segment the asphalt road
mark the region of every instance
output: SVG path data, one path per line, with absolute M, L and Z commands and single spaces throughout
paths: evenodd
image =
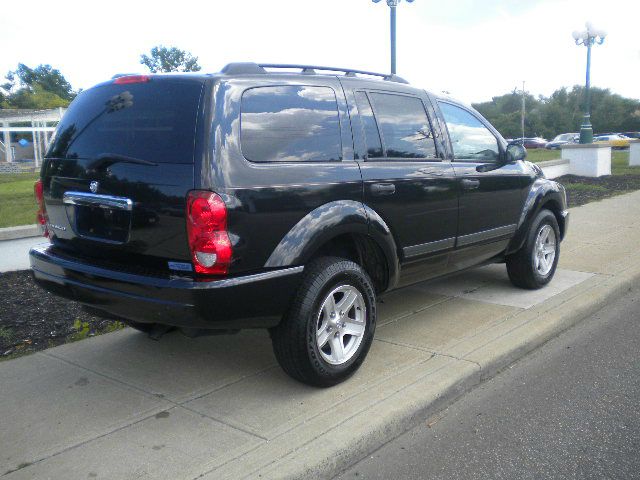
M 467 394 L 446 410 L 424 421 L 353 466 L 337 478 L 341 480 L 355 479 L 626 479 L 640 478 L 640 286 L 512 366 Z

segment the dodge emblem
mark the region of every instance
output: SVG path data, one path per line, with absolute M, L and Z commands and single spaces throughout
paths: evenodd
M 98 191 L 99 185 L 98 181 L 91 181 L 89 186 L 90 190 L 92 193 L 96 193 Z

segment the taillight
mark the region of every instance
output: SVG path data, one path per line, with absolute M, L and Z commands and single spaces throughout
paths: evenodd
M 186 215 L 188 239 L 193 263 L 196 273 L 222 275 L 227 274 L 232 255 L 232 247 L 227 230 L 227 209 L 219 195 L 209 191 L 192 191 L 188 194 Z
M 124 76 L 116 78 L 113 82 L 115 84 L 122 84 L 143 83 L 148 83 L 152 78 L 148 75 L 127 75 L 129 76 Z
M 49 234 L 47 226 L 47 218 L 46 209 L 44 201 L 44 196 L 43 185 L 42 180 L 37 180 L 34 185 L 34 193 L 37 203 L 38 207 L 37 216 L 37 223 L 41 228 L 45 237 L 49 237 Z

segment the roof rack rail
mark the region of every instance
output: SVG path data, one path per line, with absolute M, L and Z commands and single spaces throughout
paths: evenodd
M 116 79 L 122 77 L 129 76 L 140 75 L 140 73 L 116 73 L 110 78 L 112 79 Z
M 225 66 L 220 72 L 228 75 L 245 74 L 263 74 L 268 72 L 264 69 L 300 69 L 302 74 L 316 74 L 318 70 L 323 71 L 342 72 L 348 77 L 354 77 L 356 74 L 382 77 L 383 80 L 406 84 L 410 83 L 407 80 L 394 74 L 387 74 L 347 68 L 343 68 L 320 66 L 293 64 L 259 64 L 251 62 L 240 62 L 236 63 L 231 63 Z
M 226 65 L 221 71 L 221 73 L 229 75 L 252 74 L 263 74 L 267 72 L 257 64 L 253 62 L 234 62 Z

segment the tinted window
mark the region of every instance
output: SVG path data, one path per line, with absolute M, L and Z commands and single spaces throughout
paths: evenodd
M 146 83 L 99 86 L 82 92 L 72 103 L 59 124 L 55 137 L 46 156 L 64 158 L 93 158 L 106 153 L 128 156 L 160 163 L 193 163 L 195 128 L 202 83 L 175 79 L 153 79 Z
M 466 110 L 457 106 L 446 103 L 439 103 L 440 107 L 446 122 L 451 140 L 455 159 L 467 159 L 479 161 L 494 161 L 498 159 L 499 151 L 496 137 L 473 115 Z
M 242 152 L 247 159 L 256 162 L 282 162 L 333 161 L 341 159 L 341 143 L 337 103 L 334 91 L 327 87 L 299 86 L 252 87 L 242 95 L 241 132 Z
M 367 153 L 367 158 L 378 158 L 384 156 L 381 143 L 380 136 L 370 103 L 365 92 L 356 92 L 356 99 L 358 110 L 362 123 L 365 138 L 365 142 Z
M 386 157 L 393 158 L 432 158 L 436 156 L 435 145 L 431 128 L 422 101 L 415 97 L 376 93 L 371 93 L 370 97 L 372 101 L 377 120 L 381 130 L 383 143 L 386 151 Z

